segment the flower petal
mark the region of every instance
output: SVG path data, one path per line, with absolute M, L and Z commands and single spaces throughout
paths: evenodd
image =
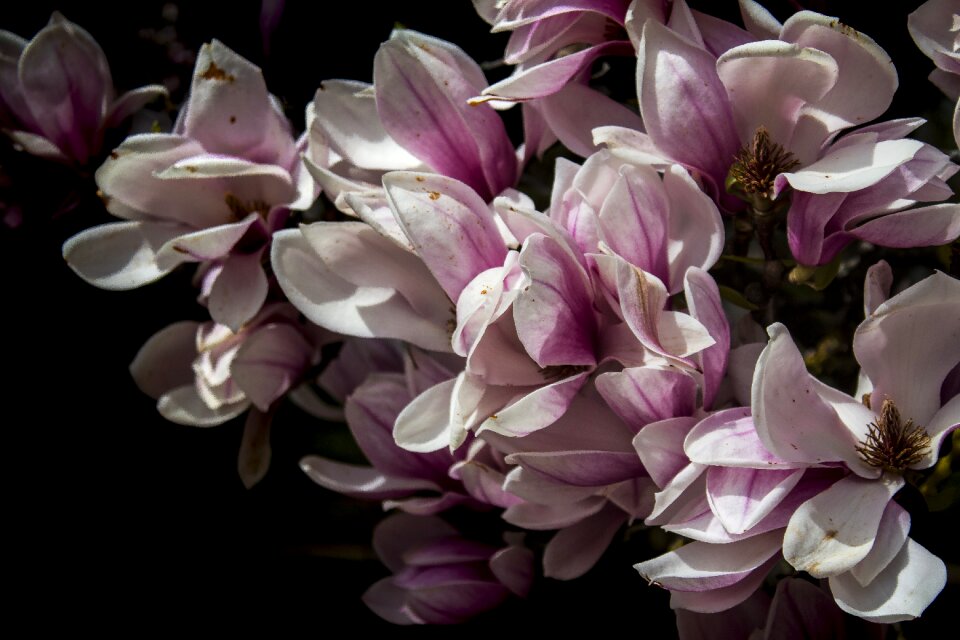
M 751 529 L 775 508 L 800 480 L 805 470 L 777 469 L 742 469 L 714 466 L 707 469 L 707 497 L 712 510 L 720 520 L 726 530 L 734 534 L 743 533 Z
M 626 520 L 624 513 L 615 507 L 607 506 L 596 514 L 560 530 L 547 544 L 544 550 L 543 564 L 545 577 L 561 580 L 569 580 L 580 577 L 593 567 L 607 548 L 615 535 Z
M 63 244 L 63 256 L 69 266 L 85 281 L 101 288 L 111 290 L 128 290 L 156 281 L 168 273 L 175 265 L 160 267 L 157 262 L 157 254 L 166 242 L 183 234 L 186 229 L 177 225 L 133 221 L 109 223 L 90 228 L 71 237 Z

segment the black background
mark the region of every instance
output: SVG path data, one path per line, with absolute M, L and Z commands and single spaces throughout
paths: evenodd
M 312 484 L 296 467 L 300 456 L 319 451 L 335 433 L 289 409 L 274 432 L 274 460 L 267 478 L 252 490 L 243 489 L 235 470 L 243 420 L 205 430 L 166 423 L 131 381 L 126 368 L 145 339 L 173 321 L 204 318 L 192 299 L 188 273 L 178 272 L 156 284 L 129 293 L 104 292 L 84 284 L 63 264 L 59 246 L 75 232 L 108 219 L 92 196 L 92 185 L 3 147 L 1 163 L 13 180 L 12 194 L 24 203 L 25 222 L 19 229 L 0 231 L 4 378 L 3 387 L 5 576 L 15 595 L 7 609 L 27 616 L 36 630 L 62 626 L 144 632 L 159 627 L 223 629 L 265 623 L 275 630 L 290 626 L 341 636 L 334 628 L 389 628 L 363 607 L 358 595 L 386 572 L 369 553 L 369 530 L 381 516 L 379 506 L 344 500 Z M 507 38 L 493 35 L 466 2 L 335 3 L 289 1 L 267 58 L 262 51 L 258 24 L 259 2 L 184 2 L 173 21 L 163 17 L 163 2 L 138 2 L 122 8 L 104 3 L 7 3 L 0 26 L 28 38 L 42 27 L 55 7 L 92 33 L 105 50 L 120 90 L 180 76 L 173 100 L 180 103 L 193 64 L 170 61 L 170 50 L 156 41 L 172 28 L 189 53 L 214 36 L 263 67 L 270 90 L 282 99 L 295 126 L 302 130 L 303 107 L 323 79 L 346 78 L 371 81 L 373 54 L 396 23 L 456 42 L 479 61 L 500 57 Z M 643 559 L 621 544 L 587 577 L 569 584 L 543 580 L 526 603 L 512 604 L 471 624 L 476 627 L 550 629 L 587 625 L 608 629 L 625 625 L 630 636 L 667 637 L 674 627 L 665 592 L 646 586 L 629 565 Z M 919 3 L 891 3 L 887 13 L 856 13 L 853 3 L 804 4 L 831 13 L 877 40 L 892 55 L 900 73 L 901 89 L 891 115 L 921 115 L 942 120 L 948 107 L 925 77 L 933 65 L 916 50 L 907 33 L 905 15 Z M 944 592 L 907 637 L 925 637 L 957 602 L 956 587 Z M 65 215 L 50 217 L 69 192 L 77 189 L 84 195 L 81 204 Z M 716 14 L 718 4 L 732 18 L 735 2 L 700 3 Z M 790 2 L 770 5 L 782 20 L 791 12 Z

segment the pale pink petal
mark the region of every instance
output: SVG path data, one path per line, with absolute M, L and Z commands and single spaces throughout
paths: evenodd
M 599 126 L 592 129 L 593 144 L 607 148 L 614 156 L 634 165 L 641 166 L 647 165 L 659 169 L 667 168 L 671 163 L 656 146 L 647 134 L 637 130 L 619 126 Z
M 775 469 L 741 469 L 725 467 L 710 467 L 707 472 L 707 495 L 711 508 L 720 520 L 726 530 L 733 534 L 743 533 L 751 529 L 775 508 L 800 480 L 805 470 Z
M 778 556 L 774 556 L 732 585 L 725 587 L 703 591 L 675 591 L 671 592 L 670 606 L 674 609 L 685 609 L 702 613 L 715 613 L 725 611 L 743 602 L 760 587 L 770 570 L 779 560 Z
M 64 154 L 61 150 L 45 137 L 25 131 L 5 131 L 14 145 L 22 147 L 25 152 L 38 157 L 55 162 L 70 164 L 70 158 Z
M 755 371 L 751 402 L 755 427 L 760 440 L 768 451 L 786 461 L 812 463 L 844 461 L 858 470 L 863 464 L 855 448 L 858 444 L 857 436 L 847 427 L 834 410 L 819 394 L 821 386 L 807 371 L 801 355 L 785 326 L 776 322 L 768 328 L 770 342 L 761 354 Z
M 618 126 L 630 129 L 642 130 L 643 126 L 640 118 L 634 111 L 596 90 L 575 82 L 569 84 L 558 92 L 539 101 L 539 109 L 550 129 L 565 146 L 576 154 L 585 157 L 597 150 L 599 143 L 595 143 L 592 134 L 593 129 L 599 126 Z
M 157 261 L 157 254 L 167 241 L 182 235 L 186 229 L 178 225 L 132 221 L 111 223 L 90 228 L 71 237 L 63 245 L 63 256 L 69 266 L 85 281 L 103 289 L 116 290 L 132 289 L 156 281 L 168 273 L 175 265 L 161 267 Z
M 825 52 L 836 61 L 840 73 L 834 88 L 814 104 L 816 116 L 825 122 L 830 132 L 867 122 L 881 115 L 889 106 L 898 85 L 897 73 L 892 61 L 885 51 L 868 36 L 853 29 L 833 18 L 809 11 L 800 11 L 792 16 L 784 23 L 780 39 Z
M 779 39 L 782 26 L 780 22 L 766 9 L 761 5 L 753 0 L 739 0 L 740 13 L 747 31 L 757 38 L 763 40 L 774 40 Z
M 583 70 L 588 68 L 597 58 L 607 55 L 628 55 L 633 53 L 632 47 L 624 41 L 609 41 L 520 70 L 503 80 L 484 89 L 479 97 L 470 100 L 470 105 L 480 104 L 488 100 L 522 101 L 540 98 L 554 94 L 572 81 Z
M 388 135 L 382 125 L 374 96 L 369 91 L 372 85 L 355 81 L 339 80 L 328 80 L 321 83 L 313 102 L 316 115 L 311 127 L 322 133 L 324 141 L 338 154 L 351 164 L 362 169 L 385 171 L 394 170 L 416 170 L 422 163 Z
M 506 476 L 503 486 L 504 490 L 529 502 L 544 505 L 563 505 L 578 502 L 596 493 L 596 487 L 579 487 L 562 483 L 521 467 L 514 467 Z
M 497 579 L 513 593 L 521 597 L 526 597 L 534 579 L 534 560 L 532 551 L 519 545 L 512 545 L 493 553 L 488 563 L 492 572 Z
M 900 551 L 908 538 L 911 521 L 910 514 L 898 504 L 891 500 L 887 504 L 880 522 L 874 544 L 867 556 L 851 569 L 850 573 L 860 585 L 866 587 L 884 570 Z
M 790 520 L 783 541 L 784 558 L 797 570 L 806 571 L 816 577 L 829 577 L 847 571 L 866 557 L 874 544 L 879 524 L 887 504 L 904 483 L 901 476 L 887 475 L 879 480 L 870 480 L 852 476 L 843 479 L 799 507 Z
M 215 409 L 210 408 L 201 398 L 194 383 L 172 389 L 160 397 L 157 406 L 159 412 L 166 419 L 175 423 L 187 426 L 209 427 L 221 424 L 241 414 L 250 406 L 250 401 L 242 400 L 225 404 Z
M 397 417 L 394 429 L 394 439 L 399 446 L 409 451 L 422 452 L 431 452 L 449 446 L 451 442 L 450 429 L 451 395 L 457 379 L 451 379 L 433 386 L 412 400 Z
M 633 444 L 647 472 L 657 485 L 663 489 L 691 462 L 684 454 L 683 447 L 684 439 L 697 422 L 694 417 L 679 417 L 664 420 L 646 425 L 634 438 Z
M 732 107 L 740 140 L 750 141 L 760 127 L 766 128 L 772 140 L 789 148 L 794 126 L 800 111 L 806 104 L 818 101 L 835 85 L 839 73 L 836 62 L 828 55 L 815 49 L 806 48 L 778 40 L 765 40 L 743 45 L 725 53 L 717 60 L 717 72 L 727 91 Z
M 848 230 L 850 234 L 860 239 L 883 247 L 906 248 L 934 246 L 949 244 L 960 236 L 960 204 L 938 204 L 880 216 Z
M 164 181 L 177 181 L 174 188 L 169 182 L 156 185 L 159 189 L 178 188 L 181 184 L 189 183 L 191 188 L 196 188 L 194 180 L 203 184 L 198 188 L 208 190 L 210 197 L 215 199 L 218 195 L 226 202 L 228 197 L 252 208 L 261 207 L 263 202 L 269 205 L 290 203 L 297 198 L 297 190 L 290 174 L 285 168 L 272 164 L 260 164 L 243 159 L 214 154 L 199 154 L 178 160 L 168 167 L 154 172 L 152 177 Z
M 493 32 L 511 30 L 528 23 L 565 13 L 586 11 L 595 12 L 608 17 L 622 24 L 625 13 L 625 3 L 620 0 L 565 0 L 558 2 L 551 0 L 531 0 L 524 2 L 508 2 L 504 4 L 497 16 Z
M 261 481 L 268 471 L 272 455 L 270 440 L 270 431 L 272 416 L 252 408 L 245 423 L 238 458 L 238 473 L 245 487 L 249 489 Z
M 898 554 L 868 586 L 862 587 L 849 572 L 830 578 L 830 587 L 838 606 L 846 612 L 873 622 L 888 624 L 917 618 L 929 606 L 946 584 L 947 572 L 944 562 L 909 537 Z
M 504 490 L 505 479 L 504 474 L 481 462 L 468 460 L 451 468 L 450 473 L 461 480 L 467 493 L 479 502 L 502 508 L 507 508 L 524 500 Z
M 787 237 L 792 254 L 801 265 L 818 265 L 824 262 L 824 242 L 827 226 L 849 195 L 845 193 L 812 194 L 801 191 L 792 193 L 790 208 L 787 215 Z
M 113 101 L 105 115 L 103 126 L 107 128 L 117 127 L 148 104 L 162 97 L 168 97 L 168 89 L 162 85 L 147 85 L 126 92 Z
M 293 161 L 296 151 L 289 124 L 274 104 L 268 92 L 260 69 L 234 52 L 216 39 L 200 48 L 194 72 L 186 114 L 183 118 L 183 133 L 200 142 L 207 151 L 240 157 L 256 162 L 271 163 L 286 167 Z
M 215 226 L 184 234 L 172 239 L 164 244 L 157 253 L 157 264 L 163 268 L 171 268 L 182 262 L 214 260 L 225 257 L 248 232 L 259 224 L 261 219 L 256 213 L 252 213 L 239 222 Z
M 268 289 L 268 281 L 264 272 L 261 259 L 264 248 L 249 254 L 233 253 L 224 261 L 222 269 L 214 282 L 208 298 L 208 307 L 212 319 L 216 322 L 230 327 L 232 331 L 236 332 L 259 311 L 267 297 Z
M 781 531 L 774 531 L 720 546 L 699 542 L 693 542 L 655 558 L 633 566 L 647 582 L 656 582 L 661 586 L 672 591 L 706 591 L 730 586 L 745 578 L 750 572 L 761 566 L 780 549 Z
M 557 381 L 528 393 L 496 414 L 492 415 L 481 424 L 476 433 L 491 432 L 510 437 L 520 437 L 539 430 L 552 424 L 566 412 L 576 394 L 587 381 L 588 371 Z
M 394 578 L 391 576 L 378 581 L 368 588 L 361 597 L 365 605 L 378 616 L 390 623 L 397 625 L 425 624 L 426 622 L 411 610 L 407 601 L 407 591 L 394 583 Z
M 391 476 L 371 467 L 361 466 L 339 462 L 318 456 L 307 456 L 300 461 L 301 468 L 314 482 L 326 488 L 351 497 L 366 500 L 381 500 L 409 495 L 422 490 L 439 491 L 439 486 L 427 479 Z
M 880 305 L 868 319 L 858 327 L 853 340 L 854 353 L 874 387 L 872 406 L 877 410 L 883 400 L 888 398 L 894 402 L 902 417 L 922 426 L 929 422 L 940 407 L 940 389 L 946 376 L 960 362 L 960 281 L 938 272 Z M 922 461 L 924 466 L 933 465 L 936 455 L 935 450 Z
M 923 459 L 912 468 L 926 468 L 934 464 L 944 438 L 955 429 L 960 428 L 960 392 L 956 391 L 958 372 L 960 364 L 952 372 L 955 380 L 953 389 L 946 389 L 946 384 L 944 385 L 946 393 L 955 393 L 932 418 L 926 426 L 926 430 L 931 440 L 929 447 Z
M 686 272 L 684 279 L 684 290 L 689 311 L 692 317 L 702 324 L 716 343 L 702 351 L 699 356 L 704 377 L 702 403 L 705 409 L 711 409 L 720 384 L 725 374 L 730 347 L 730 330 L 729 323 L 724 312 L 717 284 L 707 272 L 697 267 L 691 267 Z
M 754 41 L 755 37 L 747 31 L 729 22 L 692 9 L 690 12 L 696 23 L 696 27 L 702 37 L 704 46 L 714 56 L 719 57 L 727 51 L 741 45 Z
M 439 175 L 401 172 L 391 172 L 384 177 L 384 185 L 390 205 L 397 220 L 417 253 L 452 300 L 457 299 L 463 289 L 478 273 L 503 264 L 506 248 L 489 208 L 473 189 L 455 179 Z
M 313 349 L 300 332 L 292 326 L 284 324 L 275 324 L 261 328 L 244 340 L 231 364 L 231 375 L 247 397 L 262 411 L 266 412 L 273 403 L 299 382 L 309 365 Z
M 804 463 L 790 463 L 769 452 L 758 437 L 749 408 L 744 407 L 719 411 L 699 422 L 686 438 L 684 445 L 684 451 L 691 460 L 700 464 L 761 469 L 787 469 L 804 467 Z
M 889 298 L 893 281 L 893 275 L 892 270 L 886 261 L 881 260 L 870 267 L 867 272 L 864 285 L 864 306 L 865 316 L 870 317 L 879 306 Z
M 175 388 L 193 383 L 194 373 L 191 364 L 197 355 L 196 341 L 199 323 L 192 321 L 181 321 L 170 325 L 151 336 L 138 351 L 129 368 L 132 377 L 140 390 L 155 399 L 159 399 L 163 394 Z
M 405 555 L 418 547 L 424 547 L 435 541 L 458 536 L 457 530 L 440 518 L 432 517 L 420 517 L 404 514 L 394 514 L 381 521 L 374 529 L 372 543 L 376 554 L 386 567 L 394 572 L 401 572 L 406 566 Z
M 898 167 L 909 161 L 924 147 L 924 143 L 911 139 L 881 141 L 841 147 L 832 151 L 817 161 L 794 172 L 780 174 L 777 179 L 777 190 L 782 189 L 784 182 L 788 182 L 794 189 L 815 194 L 838 193 L 847 193 L 860 190 L 874 185 L 894 171 Z
M 724 229 L 722 217 L 716 205 L 699 187 L 687 170 L 677 165 L 672 165 L 664 173 L 663 183 L 670 203 L 669 234 L 667 247 L 669 267 L 669 290 L 671 294 L 680 292 L 688 267 L 696 267 L 706 270 L 714 265 L 722 253 L 724 242 Z
M 626 519 L 624 513 L 615 507 L 609 506 L 599 512 L 559 531 L 545 546 L 543 560 L 544 576 L 560 580 L 569 580 L 580 577 L 592 568 L 603 554 Z
M 416 496 L 393 499 L 385 499 L 382 505 L 384 510 L 397 509 L 406 513 L 419 516 L 430 516 L 440 513 L 469 501 L 468 497 L 460 493 L 450 492 L 445 492 L 437 496 Z
M 469 106 L 467 100 L 478 93 L 486 84 L 482 71 L 462 50 L 450 43 L 409 30 L 398 30 L 381 46 L 374 60 L 374 80 L 378 111 L 386 132 L 410 152 L 438 172 L 469 184 L 486 201 L 516 181 L 516 156 L 499 115 L 487 105 Z
M 740 146 L 725 88 L 718 77 L 712 56 L 659 23 L 648 21 L 643 28 L 643 46 L 639 52 L 637 68 L 638 96 L 646 130 L 655 144 L 674 160 L 701 170 L 711 179 L 717 188 L 724 182 L 731 160 Z
M 273 236 L 271 263 L 280 285 L 289 300 L 314 323 L 336 332 L 361 337 L 401 338 L 427 349 L 449 352 L 450 344 L 447 323 L 454 319 L 445 296 L 437 285 L 424 286 L 431 278 L 425 268 L 410 254 L 393 256 L 393 251 L 403 251 L 386 240 L 380 239 L 389 250 L 383 248 L 375 241 L 363 236 L 356 255 L 371 261 L 385 280 L 382 284 L 356 284 L 345 279 L 324 262 L 300 231 L 292 229 L 279 232 Z M 419 297 L 412 302 L 391 286 L 390 277 L 411 277 L 410 283 L 419 282 Z M 363 225 L 375 237 L 376 232 Z M 391 258 L 395 258 L 400 262 L 391 264 Z

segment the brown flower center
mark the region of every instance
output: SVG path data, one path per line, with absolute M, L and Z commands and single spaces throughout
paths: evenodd
M 920 461 L 930 448 L 930 438 L 923 427 L 914 424 L 912 420 L 903 421 L 894 403 L 888 399 L 884 399 L 880 413 L 875 422 L 868 424 L 868 432 L 865 439 L 855 448 L 867 464 L 889 471 L 900 472 Z
M 583 365 L 550 365 L 539 370 L 545 380 L 553 382 L 573 376 L 589 369 L 590 367 Z
M 758 209 L 768 208 L 774 201 L 773 192 L 777 175 L 793 169 L 798 166 L 799 162 L 794 155 L 772 140 L 766 128 L 762 126 L 757 129 L 752 142 L 740 149 L 735 156 L 727 177 L 726 186 L 728 192 L 747 201 Z

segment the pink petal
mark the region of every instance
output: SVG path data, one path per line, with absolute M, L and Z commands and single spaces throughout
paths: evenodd
M 660 488 L 666 487 L 690 462 L 683 452 L 683 442 L 689 432 L 697 423 L 694 417 L 681 417 L 667 419 L 646 425 L 634 438 L 633 444 L 647 472 Z
M 261 481 L 269 469 L 272 453 L 270 442 L 270 430 L 272 419 L 272 415 L 253 409 L 249 413 L 245 424 L 238 457 L 238 473 L 245 487 L 249 489 Z
M 249 401 L 243 400 L 222 405 L 215 409 L 210 408 L 200 397 L 194 384 L 190 384 L 172 389 L 159 398 L 157 406 L 159 412 L 166 419 L 177 424 L 188 426 L 207 427 L 219 425 L 238 416 L 250 407 Z
M 458 531 L 439 517 L 420 517 L 404 514 L 394 514 L 381 521 L 374 529 L 372 544 L 379 558 L 387 568 L 394 572 L 401 572 L 406 566 L 405 555 L 418 547 L 427 546 L 434 541 L 458 536 Z
M 841 23 L 837 19 L 809 11 L 801 11 L 790 17 L 784 24 L 780 39 L 824 52 L 836 61 L 839 72 L 837 80 L 831 91 L 814 104 L 817 117 L 825 122 L 830 132 L 870 121 L 885 112 L 891 102 L 898 85 L 896 70 L 889 56 L 867 35 L 860 33 Z
M 157 254 L 168 241 L 184 233 L 184 227 L 166 224 L 133 221 L 110 223 L 90 228 L 71 237 L 63 244 L 63 256 L 69 266 L 85 281 L 101 288 L 111 290 L 128 290 L 156 281 L 168 273 L 175 265 L 161 267 L 157 262 Z
M 625 3 L 620 0 L 564 0 L 560 2 L 549 0 L 531 0 L 526 2 L 509 2 L 504 5 L 497 16 L 493 32 L 511 30 L 528 23 L 550 17 L 570 12 L 596 12 L 622 24 L 625 11 Z
M 690 13 L 696 22 L 696 27 L 702 37 L 704 46 L 710 53 L 717 57 L 738 46 L 754 41 L 754 36 L 747 31 L 729 22 L 692 9 Z
M 800 480 L 805 470 L 753 469 L 741 469 L 725 467 L 710 467 L 707 472 L 707 495 L 711 508 L 720 520 L 726 530 L 733 534 L 743 533 L 751 529 L 775 508 Z
M 490 268 L 501 266 L 507 251 L 489 208 L 471 188 L 457 180 L 440 175 L 393 172 L 384 176 L 384 185 L 390 205 L 397 220 L 417 253 L 452 300 L 456 300 L 466 285 L 479 273 Z
M 224 258 L 249 231 L 261 221 L 257 213 L 251 213 L 240 222 L 215 226 L 183 234 L 166 242 L 157 253 L 157 264 L 163 268 L 171 268 L 183 262 L 195 261 L 199 262 Z
M 646 129 L 654 143 L 674 160 L 702 170 L 717 186 L 722 185 L 733 157 L 740 146 L 725 88 L 719 79 L 712 56 L 659 23 L 648 21 L 643 28 L 643 46 L 639 52 L 637 69 L 638 92 L 641 112 Z
M 724 242 L 724 226 L 719 210 L 712 200 L 706 196 L 687 171 L 678 165 L 672 165 L 664 173 L 663 183 L 670 205 L 668 253 L 669 269 L 669 290 L 671 294 L 679 292 L 689 267 L 696 267 L 706 270 L 714 265 L 722 253 Z
M 904 483 L 901 476 L 888 475 L 879 480 L 869 480 L 850 475 L 800 506 L 790 519 L 783 541 L 784 558 L 797 570 L 806 571 L 816 577 L 835 576 L 850 569 L 866 557 L 875 543 L 878 527 L 887 504 Z
M 920 426 L 928 423 L 940 407 L 940 388 L 947 375 L 960 361 L 960 281 L 938 272 L 879 305 L 872 316 L 858 327 L 853 339 L 854 353 L 874 387 L 873 402 L 876 410 L 886 397 L 894 401 L 903 419 L 911 419 Z M 933 452 L 923 461 L 926 466 L 934 464 Z
M 631 367 L 618 372 L 603 373 L 596 378 L 596 387 L 607 403 L 622 420 L 636 432 L 650 423 L 678 416 L 692 415 L 695 405 L 697 386 L 695 380 L 687 374 L 674 369 L 663 369 L 648 367 Z
M 707 329 L 715 344 L 702 351 L 699 356 L 704 377 L 702 405 L 707 409 L 711 408 L 716 397 L 717 391 L 726 371 L 727 361 L 730 348 L 730 328 L 721 301 L 718 287 L 712 277 L 705 271 L 696 267 L 691 267 L 686 272 L 684 279 L 684 290 L 690 314 Z
M 593 129 L 599 126 L 618 126 L 630 129 L 643 129 L 642 122 L 639 116 L 628 108 L 596 90 L 575 82 L 570 84 L 551 96 L 539 100 L 539 109 L 550 129 L 563 144 L 576 154 L 585 157 L 599 149 L 592 136 Z
M 527 548 L 515 545 L 511 545 L 494 553 L 490 558 L 489 563 L 490 568 L 495 577 L 514 594 L 523 597 L 527 596 L 534 578 L 533 553 Z
M 898 554 L 868 586 L 862 587 L 849 572 L 830 578 L 830 587 L 838 606 L 846 612 L 873 622 L 887 624 L 917 618 L 929 606 L 946 584 L 947 572 L 944 563 L 936 556 L 914 541 L 908 538 Z
M 741 17 L 748 32 L 757 38 L 763 40 L 775 40 L 779 38 L 782 27 L 781 23 L 766 9 L 761 5 L 753 0 L 740 0 L 739 4 Z
M 599 512 L 608 503 L 606 499 L 600 496 L 590 496 L 577 502 L 553 505 L 541 505 L 533 503 L 523 503 L 511 506 L 501 515 L 505 521 L 516 526 L 533 530 L 547 530 L 564 528 L 572 525 Z
M 609 506 L 595 514 L 559 531 L 546 545 L 543 558 L 544 576 L 560 580 L 570 580 L 580 577 L 593 567 L 610 544 L 616 534 L 625 521 L 625 513 L 614 507 Z
M 666 281 L 669 275 L 667 260 L 667 241 L 670 219 L 670 204 L 660 178 L 654 170 L 648 167 L 624 165 L 620 170 L 620 175 L 604 200 L 598 217 L 600 237 L 616 253 L 633 265 Z
M 793 133 L 801 108 L 822 98 L 835 85 L 839 73 L 836 62 L 828 55 L 815 49 L 806 48 L 778 40 L 764 40 L 743 45 L 726 52 L 717 60 L 717 72 L 726 89 L 732 106 L 740 140 L 749 141 L 761 126 L 766 128 L 772 140 L 789 148 Z
M 313 349 L 300 332 L 290 325 L 274 324 L 259 329 L 245 340 L 239 349 L 231 365 L 231 373 L 236 383 L 250 400 L 262 411 L 266 412 L 273 403 L 299 382 L 309 365 Z
M 761 469 L 783 468 L 787 469 L 807 466 L 802 463 L 791 463 L 771 453 L 764 445 L 757 433 L 749 407 L 722 410 L 714 413 L 696 424 L 684 442 L 684 451 L 691 460 L 700 464 Z
M 864 306 L 865 316 L 870 317 L 881 304 L 889 298 L 893 281 L 893 274 L 889 264 L 885 261 L 881 260 L 870 267 L 867 272 L 864 285 Z
M 368 588 L 362 596 L 363 603 L 379 617 L 393 624 L 400 625 L 425 624 L 426 622 L 411 610 L 407 601 L 407 591 L 394 583 L 393 576 L 378 581 Z
M 597 362 L 594 350 L 596 322 L 592 304 L 590 284 L 580 266 L 572 260 L 560 244 L 547 236 L 533 235 L 525 243 L 520 254 L 520 265 L 530 282 L 522 290 L 514 303 L 514 315 L 518 335 L 526 350 L 541 368 L 553 365 L 593 365 Z
M 858 444 L 857 436 L 847 428 L 835 411 L 819 395 L 820 384 L 807 371 L 802 358 L 787 329 L 779 322 L 768 327 L 770 341 L 757 362 L 752 391 L 753 420 L 760 440 L 768 451 L 786 461 L 816 463 L 842 460 L 858 469 L 863 464 L 855 448 Z
M 414 170 L 421 166 L 420 160 L 391 138 L 382 125 L 373 95 L 367 93 L 372 85 L 359 82 L 343 80 L 328 80 L 321 83 L 313 102 L 316 115 L 312 127 L 322 134 L 324 141 L 349 163 L 359 168 L 379 171 L 400 170 Z
M 379 50 L 374 61 L 374 84 L 377 97 L 377 106 L 384 128 L 392 138 L 439 173 L 467 183 L 486 201 L 516 181 L 516 161 L 514 150 L 498 114 L 487 105 L 469 106 L 467 100 L 478 93 L 486 84 L 482 71 L 462 50 L 450 43 L 409 30 L 398 30 Z
M 231 155 L 255 162 L 274 164 L 286 167 L 294 160 L 295 148 L 289 124 L 272 101 L 259 68 L 243 58 L 217 40 L 202 46 L 198 55 L 182 130 L 189 137 L 201 143 L 208 152 Z
M 326 488 L 351 497 L 364 500 L 378 500 L 406 496 L 422 490 L 439 491 L 437 485 L 427 479 L 390 476 L 374 468 L 338 462 L 317 456 L 309 456 L 302 459 L 300 463 L 301 468 L 314 482 Z
M 933 246 L 947 244 L 960 237 L 960 204 L 939 204 L 880 216 L 854 228 L 849 231 L 855 237 L 884 247 L 907 248 Z
M 900 139 L 846 146 L 832 150 L 815 162 L 794 172 L 780 174 L 777 179 L 777 191 L 781 189 L 784 181 L 788 182 L 795 190 L 817 194 L 854 192 L 874 185 L 889 175 L 898 167 L 909 161 L 924 147 L 924 143 L 910 139 Z
M 156 84 L 141 87 L 126 92 L 112 102 L 105 116 L 104 123 L 104 128 L 111 128 L 116 127 L 155 100 L 168 97 L 168 91 L 165 86 Z
M 584 372 L 557 381 L 528 393 L 502 410 L 486 419 L 477 430 L 478 434 L 488 431 L 510 437 L 521 437 L 549 426 L 555 422 L 566 412 L 574 397 L 587 380 L 589 373 Z
M 208 299 L 208 306 L 212 319 L 216 322 L 230 327 L 235 333 L 259 311 L 267 297 L 268 289 L 268 282 L 261 263 L 261 259 L 264 249 L 248 254 L 233 253 L 224 261 L 222 270 L 215 280 Z
M 866 587 L 882 572 L 898 554 L 908 538 L 911 521 L 910 514 L 895 502 L 891 500 L 886 506 L 879 524 L 875 541 L 869 553 L 858 564 L 851 568 L 850 573 L 862 587 Z
M 449 446 L 451 442 L 450 429 L 451 394 L 457 379 L 451 379 L 433 386 L 412 400 L 398 415 L 394 428 L 394 438 L 398 445 L 409 451 L 420 452 L 431 452 Z
M 672 591 L 707 591 L 730 586 L 745 578 L 750 572 L 764 564 L 780 547 L 781 531 L 774 531 L 744 540 L 720 546 L 699 542 L 692 542 L 656 558 L 633 565 L 642 577 Z
M 170 325 L 159 331 L 149 338 L 139 350 L 130 365 L 130 373 L 139 389 L 156 400 L 167 392 L 175 388 L 193 383 L 194 373 L 191 364 L 197 355 L 197 334 L 199 323 L 192 321 L 181 321 Z
M 756 591 L 772 568 L 779 560 L 778 556 L 774 556 L 737 582 L 729 586 L 705 591 L 675 591 L 671 592 L 670 606 L 674 609 L 684 609 L 704 613 L 715 613 L 725 611 L 740 604 Z
M 423 286 L 433 280 L 429 273 L 415 257 L 404 252 L 365 225 L 356 228 L 355 242 L 340 247 L 341 252 L 348 247 L 356 253 L 343 253 L 342 264 L 346 272 L 342 275 L 325 263 L 299 230 L 285 230 L 273 235 L 271 263 L 281 288 L 292 303 L 313 322 L 332 331 L 360 337 L 401 338 L 427 349 L 442 351 L 450 351 L 447 322 L 453 320 L 447 298 L 437 284 Z M 329 242 L 339 238 L 350 239 L 353 228 L 327 227 L 319 233 L 328 236 Z M 370 278 L 363 281 L 359 278 L 358 268 L 369 268 Z M 341 258 L 332 259 L 334 268 L 340 266 Z M 378 273 L 382 281 L 378 284 L 372 277 Z M 402 294 L 408 293 L 416 296 L 411 301 Z M 403 293 L 395 289 L 397 285 L 404 287 Z M 343 276 L 351 277 L 361 283 L 352 282 Z M 397 277 L 410 279 L 397 281 Z

